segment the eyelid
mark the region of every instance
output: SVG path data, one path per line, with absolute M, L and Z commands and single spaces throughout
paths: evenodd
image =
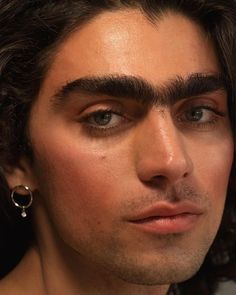
M 109 109 L 109 108 L 113 110 L 118 110 L 122 111 L 123 109 L 122 104 L 118 101 L 111 99 L 104 99 L 98 100 L 98 99 L 95 101 L 90 101 L 90 102 L 86 104 L 80 109 L 79 114 L 80 115 L 84 113 L 90 113 L 95 112 L 95 111 L 100 109 L 103 110 Z
M 78 120 L 82 122 L 83 120 L 83 122 L 87 119 L 91 118 L 93 116 L 104 113 L 111 113 L 118 116 L 122 116 L 123 115 L 122 112 L 116 111 L 112 109 L 108 108 L 106 109 L 99 109 L 95 111 L 90 112 L 87 114 L 85 114 Z
M 86 119 L 87 118 L 92 117 L 92 116 L 100 113 L 109 112 L 113 113 L 120 116 L 124 115 L 123 109 L 122 111 L 120 107 L 108 107 L 103 106 L 105 107 L 96 107 L 96 109 L 92 110 L 90 110 L 90 108 L 84 112 L 85 113 L 79 115 L 79 117 L 78 121 L 81 122 L 85 121 Z
M 213 94 L 205 95 L 189 98 L 187 98 L 176 103 L 176 107 L 192 106 L 197 105 L 202 105 L 211 106 L 219 109 L 227 107 L 227 98 L 225 94 L 219 93 L 215 93 Z
M 144 116 L 147 111 L 147 108 L 146 108 L 142 105 L 141 104 L 129 99 L 122 101 L 110 98 L 106 98 L 106 99 L 102 98 L 101 100 L 96 99 L 96 102 L 92 101 L 94 102 L 87 104 L 80 109 L 77 118 L 81 118 L 87 114 L 89 115 L 98 111 L 111 111 L 118 114 L 126 116 L 128 118 L 136 120 L 140 119 Z
M 208 110 L 213 112 L 217 115 L 223 117 L 225 116 L 225 113 L 221 111 L 216 107 L 214 107 L 206 105 L 200 105 L 199 107 L 197 106 L 198 107 L 193 107 L 193 109 L 203 109 Z
M 226 95 L 222 92 L 217 92 L 217 93 L 202 95 L 202 96 L 185 99 L 178 102 L 173 106 L 173 113 L 179 113 L 186 110 L 193 108 L 203 108 L 211 110 L 215 112 L 219 115 L 227 115 L 228 111 L 227 99 Z

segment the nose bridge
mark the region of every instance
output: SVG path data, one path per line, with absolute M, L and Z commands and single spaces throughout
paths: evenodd
M 192 171 L 192 162 L 188 152 L 184 137 L 174 124 L 171 114 L 165 111 L 160 112 L 152 111 L 144 123 L 137 139 L 136 145 L 138 146 L 138 159 L 137 163 L 140 176 L 143 180 L 149 181 L 154 178 L 159 177 L 165 178 L 171 181 L 177 181 L 181 178 L 185 177 Z
M 179 162 L 186 158 L 186 153 L 184 145 L 180 137 L 180 135 L 173 123 L 172 120 L 165 118 L 166 119 L 161 119 L 159 118 L 158 122 L 155 127 L 156 127 L 153 133 L 153 139 L 157 141 L 152 143 L 155 145 L 158 141 L 158 145 L 160 149 L 160 151 L 159 151 L 165 160 L 167 166 L 175 163 L 181 163 Z

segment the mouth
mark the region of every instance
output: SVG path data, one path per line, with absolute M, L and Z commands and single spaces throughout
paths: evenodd
M 179 204 L 173 204 L 164 202 L 160 202 L 155 205 L 143 211 L 136 214 L 128 221 L 135 226 L 140 230 L 154 234 L 174 234 L 187 232 L 191 230 L 196 226 L 204 212 L 204 210 L 198 206 L 192 203 L 188 202 L 183 202 Z

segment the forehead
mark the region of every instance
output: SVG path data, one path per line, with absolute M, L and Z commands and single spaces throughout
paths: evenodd
M 53 90 L 70 81 L 85 76 L 100 76 L 112 74 L 121 74 L 141 77 L 153 84 L 164 83 L 168 80 L 178 75 L 183 77 L 193 73 L 212 73 L 219 72 L 218 62 L 212 42 L 198 24 L 183 15 L 170 12 L 163 16 L 154 23 L 152 23 L 138 10 L 123 10 L 125 11 L 106 12 L 98 16 L 78 30 L 74 32 L 59 46 L 52 63 L 41 90 L 41 94 L 47 93 L 53 95 Z

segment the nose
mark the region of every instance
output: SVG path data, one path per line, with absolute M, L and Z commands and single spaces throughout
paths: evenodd
M 181 131 L 176 126 L 169 112 L 163 112 L 151 111 L 139 127 L 136 134 L 135 139 L 136 152 L 135 155 L 136 170 L 139 178 L 143 182 L 151 184 L 159 184 L 164 182 L 172 185 L 189 176 L 193 169 L 193 165 L 188 148 L 188 142 Z

